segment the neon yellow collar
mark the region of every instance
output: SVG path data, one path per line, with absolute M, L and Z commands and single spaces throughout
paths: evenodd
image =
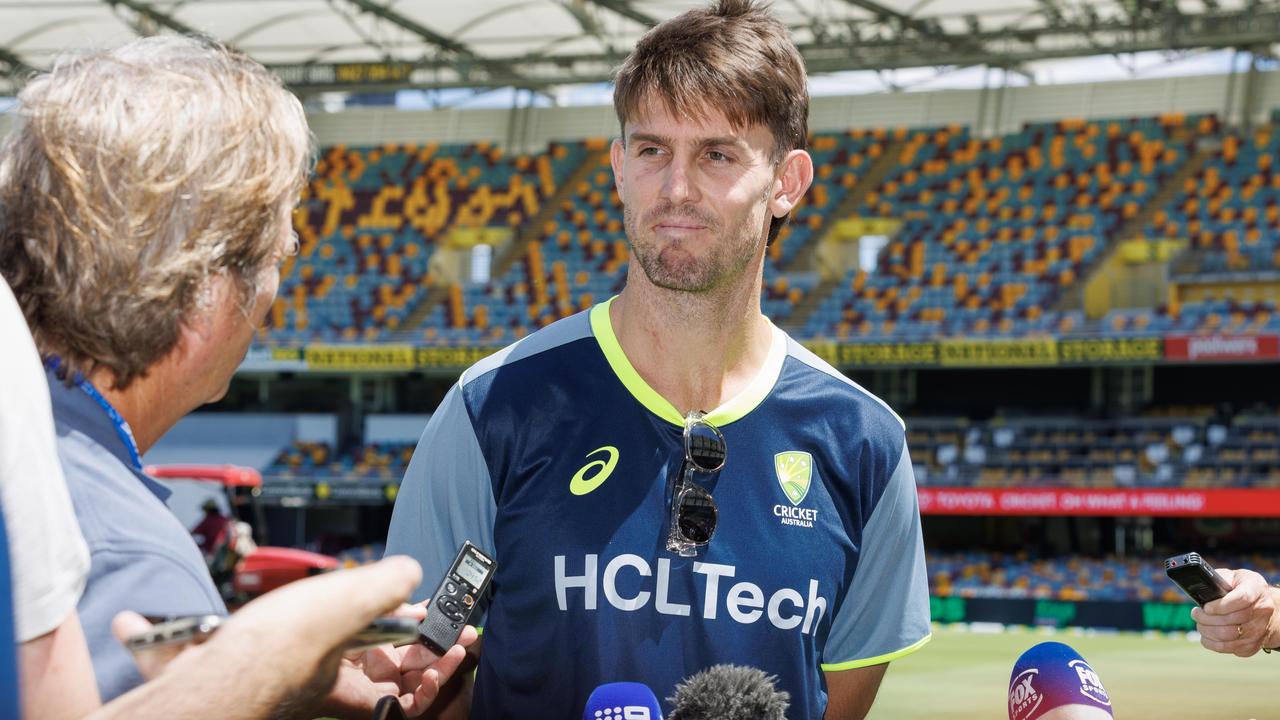
M 613 330 L 609 309 L 614 297 L 591 308 L 589 317 L 593 333 L 613 371 L 630 393 L 651 412 L 670 423 L 683 427 L 684 418 L 670 402 L 649 386 L 636 371 L 621 347 Z M 777 382 L 786 354 L 786 339 L 781 330 L 771 324 L 772 342 L 765 363 L 752 381 L 731 399 L 706 415 L 706 420 L 717 427 L 723 427 L 747 415 L 765 399 Z

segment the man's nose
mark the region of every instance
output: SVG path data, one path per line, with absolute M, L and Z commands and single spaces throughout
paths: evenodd
M 674 205 L 698 200 L 698 193 L 696 178 L 696 170 L 693 166 L 693 161 L 689 159 L 675 158 L 667 167 L 661 190 L 661 197 Z

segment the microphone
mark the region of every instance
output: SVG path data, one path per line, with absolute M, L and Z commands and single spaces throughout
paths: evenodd
M 674 696 L 667 700 L 674 706 L 670 720 L 784 720 L 790 699 L 790 693 L 776 689 L 776 677 L 756 668 L 723 664 L 710 667 L 686 679 L 676 686 Z
M 594 690 L 587 701 L 583 714 L 583 720 L 664 720 L 656 695 L 644 684 L 633 682 L 615 682 L 602 685 Z
M 1107 720 L 1113 717 L 1109 696 L 1097 674 L 1085 660 L 1070 646 L 1056 642 L 1043 642 L 1024 652 L 1013 668 L 1008 692 L 1009 720 Z

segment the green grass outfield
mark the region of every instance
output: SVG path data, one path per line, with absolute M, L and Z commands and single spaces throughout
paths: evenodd
M 1280 719 L 1280 654 L 1262 654 L 1244 659 L 1209 652 L 1183 634 L 1145 635 L 1134 633 L 1093 633 L 1069 630 L 1052 633 L 1031 629 L 980 632 L 935 625 L 933 639 L 917 652 L 892 663 L 869 716 L 870 720 L 952 719 L 999 720 L 1007 717 L 1006 692 L 1013 664 L 1021 653 L 1040 641 L 1055 640 L 1076 648 L 1098 673 L 1111 696 L 1115 717 L 1121 720 L 1193 720 Z

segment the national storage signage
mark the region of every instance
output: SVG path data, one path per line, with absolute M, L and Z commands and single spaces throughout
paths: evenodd
M 842 370 L 864 367 L 945 368 L 1082 366 L 1173 363 L 1274 362 L 1280 359 L 1280 334 L 1252 335 L 1171 336 L 960 340 L 945 340 L 937 342 L 852 342 L 844 343 L 813 341 L 804 344 L 816 354 Z
M 1114 363 L 1159 362 L 1164 357 L 1164 341 L 1158 337 L 1146 338 L 1098 338 L 1059 340 L 1057 344 L 1059 360 L 1063 364 L 1084 364 L 1089 365 Z
M 1142 338 L 1078 338 L 1068 339 L 1046 338 L 1007 340 L 949 340 L 938 342 L 863 342 L 842 343 L 814 341 L 804 344 L 814 353 L 836 367 L 848 369 L 867 367 L 961 368 L 988 367 L 1034 367 L 1148 363 L 1163 361 L 1164 355 L 1164 340 L 1159 337 Z
M 461 370 L 497 351 L 498 347 L 479 347 L 417 346 L 388 344 L 363 346 L 343 345 L 317 345 L 305 347 L 301 352 L 307 369 L 314 371 L 401 371 L 421 369 L 454 369 Z
M 1059 361 L 1057 340 L 1051 338 L 1026 340 L 957 341 L 945 341 L 939 344 L 939 365 L 946 367 L 1012 367 L 1057 365 Z
M 912 343 L 857 343 L 807 342 L 806 347 L 827 362 L 836 367 L 933 367 L 939 364 L 938 344 L 930 342 Z
M 1280 362 L 1280 335 L 1257 335 L 1235 335 L 1143 337 L 1051 338 L 923 341 L 919 342 L 841 342 L 814 340 L 803 343 L 811 352 L 839 369 L 852 370 L 867 368 L 995 368 L 1119 365 L 1171 363 Z M 240 369 L 252 372 L 401 372 L 419 370 L 457 373 L 502 348 L 498 346 L 441 346 L 404 343 L 366 344 L 332 344 L 252 348 Z
M 1055 515 L 1092 516 L 1240 517 L 1268 517 L 1280 515 L 1280 490 L 1243 488 L 1227 489 L 1148 489 L 1140 490 L 1110 489 L 919 487 L 917 491 L 921 514 L 982 516 L 999 515 L 1048 516 Z
M 303 355 L 308 368 L 314 370 L 410 370 L 415 368 L 414 347 L 406 345 L 388 345 L 369 346 L 309 346 L 305 348 Z

